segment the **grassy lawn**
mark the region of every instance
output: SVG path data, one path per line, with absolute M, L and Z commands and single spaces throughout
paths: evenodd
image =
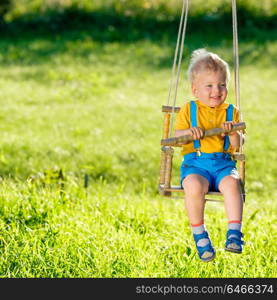
M 3 37 L 0 41 L 0 57 L 1 73 L 0 80 L 1 122 L 0 173 L 1 177 L 0 202 L 0 277 L 276 277 L 276 180 L 277 174 L 276 153 L 277 109 L 275 104 L 277 48 L 276 32 L 259 32 L 256 38 L 244 38 L 240 42 L 240 66 L 242 109 L 244 120 L 247 124 L 247 139 L 245 150 L 247 158 L 246 181 L 247 196 L 244 213 L 243 231 L 245 235 L 246 246 L 242 255 L 229 254 L 223 251 L 227 224 L 223 204 L 207 203 L 206 224 L 217 252 L 216 260 L 208 264 L 202 263 L 197 257 L 182 199 L 163 198 L 157 193 L 162 125 L 161 107 L 166 101 L 175 44 L 175 40 L 166 33 L 158 33 L 160 40 L 151 36 L 138 36 L 130 41 L 114 38 L 121 34 L 113 27 L 108 27 L 103 39 L 96 29 L 84 30 L 69 30 L 62 33 L 40 34 L 27 34 Z M 184 76 L 189 53 L 195 48 L 204 47 L 221 55 L 232 65 L 232 42 L 229 35 L 214 36 L 190 29 L 185 51 L 182 79 L 178 96 L 178 106 L 191 97 L 187 82 Z M 174 162 L 174 178 L 178 181 L 178 169 L 181 158 L 177 149 Z M 229 101 L 234 104 L 233 86 L 231 82 Z M 64 178 L 53 178 L 58 170 L 63 172 Z M 84 186 L 84 174 L 88 175 L 88 187 Z

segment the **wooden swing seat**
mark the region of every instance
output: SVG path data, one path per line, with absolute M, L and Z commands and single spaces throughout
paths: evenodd
M 172 109 L 176 113 L 180 112 L 180 107 L 174 107 L 174 109 L 170 106 L 162 106 L 162 112 L 165 112 L 164 119 L 164 125 L 163 138 L 161 141 L 161 154 L 160 175 L 160 179 L 158 187 L 158 190 L 161 195 L 169 197 L 172 197 L 172 193 L 176 192 L 184 194 L 184 189 L 179 185 L 171 185 L 172 166 L 172 162 L 174 151 L 173 147 L 182 147 L 182 143 L 178 140 L 184 140 L 184 138 L 192 138 L 187 136 L 183 136 L 179 138 L 168 138 L 169 131 L 169 127 Z M 232 155 L 233 160 L 239 161 L 239 173 L 243 200 L 245 201 L 244 183 L 245 177 L 245 155 L 242 153 L 236 153 Z M 221 199 L 211 199 L 205 198 L 206 201 L 210 201 L 223 202 L 222 193 L 213 191 L 209 191 L 206 195 L 221 196 Z M 245 123 L 240 123 L 232 130 L 238 130 L 245 129 Z M 210 130 L 210 135 L 214 135 L 219 133 L 222 129 L 217 128 Z M 209 135 L 208 130 L 204 134 Z

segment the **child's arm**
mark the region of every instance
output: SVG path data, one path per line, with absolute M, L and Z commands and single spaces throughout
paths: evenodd
M 221 136 L 224 137 L 226 135 L 228 135 L 230 139 L 230 143 L 233 148 L 238 149 L 240 146 L 240 139 L 242 134 L 242 145 L 244 142 L 244 137 L 243 133 L 237 132 L 239 131 L 233 131 L 235 132 L 231 132 L 228 134 L 223 133 Z M 232 125 L 237 123 L 234 121 L 227 121 L 222 124 L 222 128 L 226 130 L 230 130 L 232 129 Z
M 192 136 L 195 140 L 199 139 L 203 137 L 204 133 L 202 129 L 198 127 L 194 127 L 190 128 L 191 124 L 190 123 L 190 106 L 188 101 L 181 109 L 178 114 L 177 116 L 177 120 L 175 126 L 174 136 L 177 137 L 184 135 L 188 135 Z M 185 144 L 190 143 L 189 141 Z
M 196 140 L 200 139 L 202 138 L 204 134 L 203 130 L 199 127 L 194 127 L 184 130 L 175 130 L 174 135 L 176 137 L 184 135 L 188 135 L 193 136 L 193 139 Z M 189 143 L 188 141 L 187 143 Z

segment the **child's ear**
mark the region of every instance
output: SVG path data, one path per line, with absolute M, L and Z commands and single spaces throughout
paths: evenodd
M 197 89 L 193 83 L 191 87 L 192 94 L 196 97 L 197 97 Z

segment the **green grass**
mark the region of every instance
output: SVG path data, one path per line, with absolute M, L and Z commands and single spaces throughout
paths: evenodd
M 182 199 L 170 199 L 159 196 L 156 190 L 158 180 L 162 121 L 161 105 L 166 103 L 175 39 L 164 33 L 160 41 L 151 36 L 138 38 L 129 42 L 118 42 L 116 28 L 109 28 L 112 37 L 102 40 L 93 36 L 97 31 L 71 31 L 41 35 L 31 33 L 21 36 L 5 37 L 0 40 L 0 53 L 1 75 L 0 79 L 1 123 L 0 171 L 2 176 L 0 194 L 0 277 L 276 277 L 276 178 L 277 174 L 275 133 L 277 129 L 277 109 L 275 104 L 277 44 L 274 31 L 261 34 L 261 39 L 244 39 L 240 44 L 241 65 L 240 72 L 243 116 L 247 126 L 247 139 L 245 150 L 247 157 L 246 185 L 247 191 L 243 227 L 246 243 L 243 255 L 228 254 L 223 250 L 226 230 L 226 218 L 222 204 L 207 203 L 206 223 L 217 252 L 215 261 L 205 265 L 197 257 Z M 188 39 L 189 50 L 203 46 L 222 55 L 232 64 L 232 45 L 228 35 L 219 37 L 191 33 Z M 178 100 L 178 105 L 191 96 L 183 75 Z M 181 158 L 177 149 L 174 164 L 174 178 L 178 181 L 178 168 Z M 63 169 L 64 180 L 52 178 L 50 174 Z M 84 174 L 89 174 L 89 186 L 84 188 Z M 233 102 L 233 90 L 231 86 L 229 102 Z M 185 59 L 183 69 L 188 65 Z

